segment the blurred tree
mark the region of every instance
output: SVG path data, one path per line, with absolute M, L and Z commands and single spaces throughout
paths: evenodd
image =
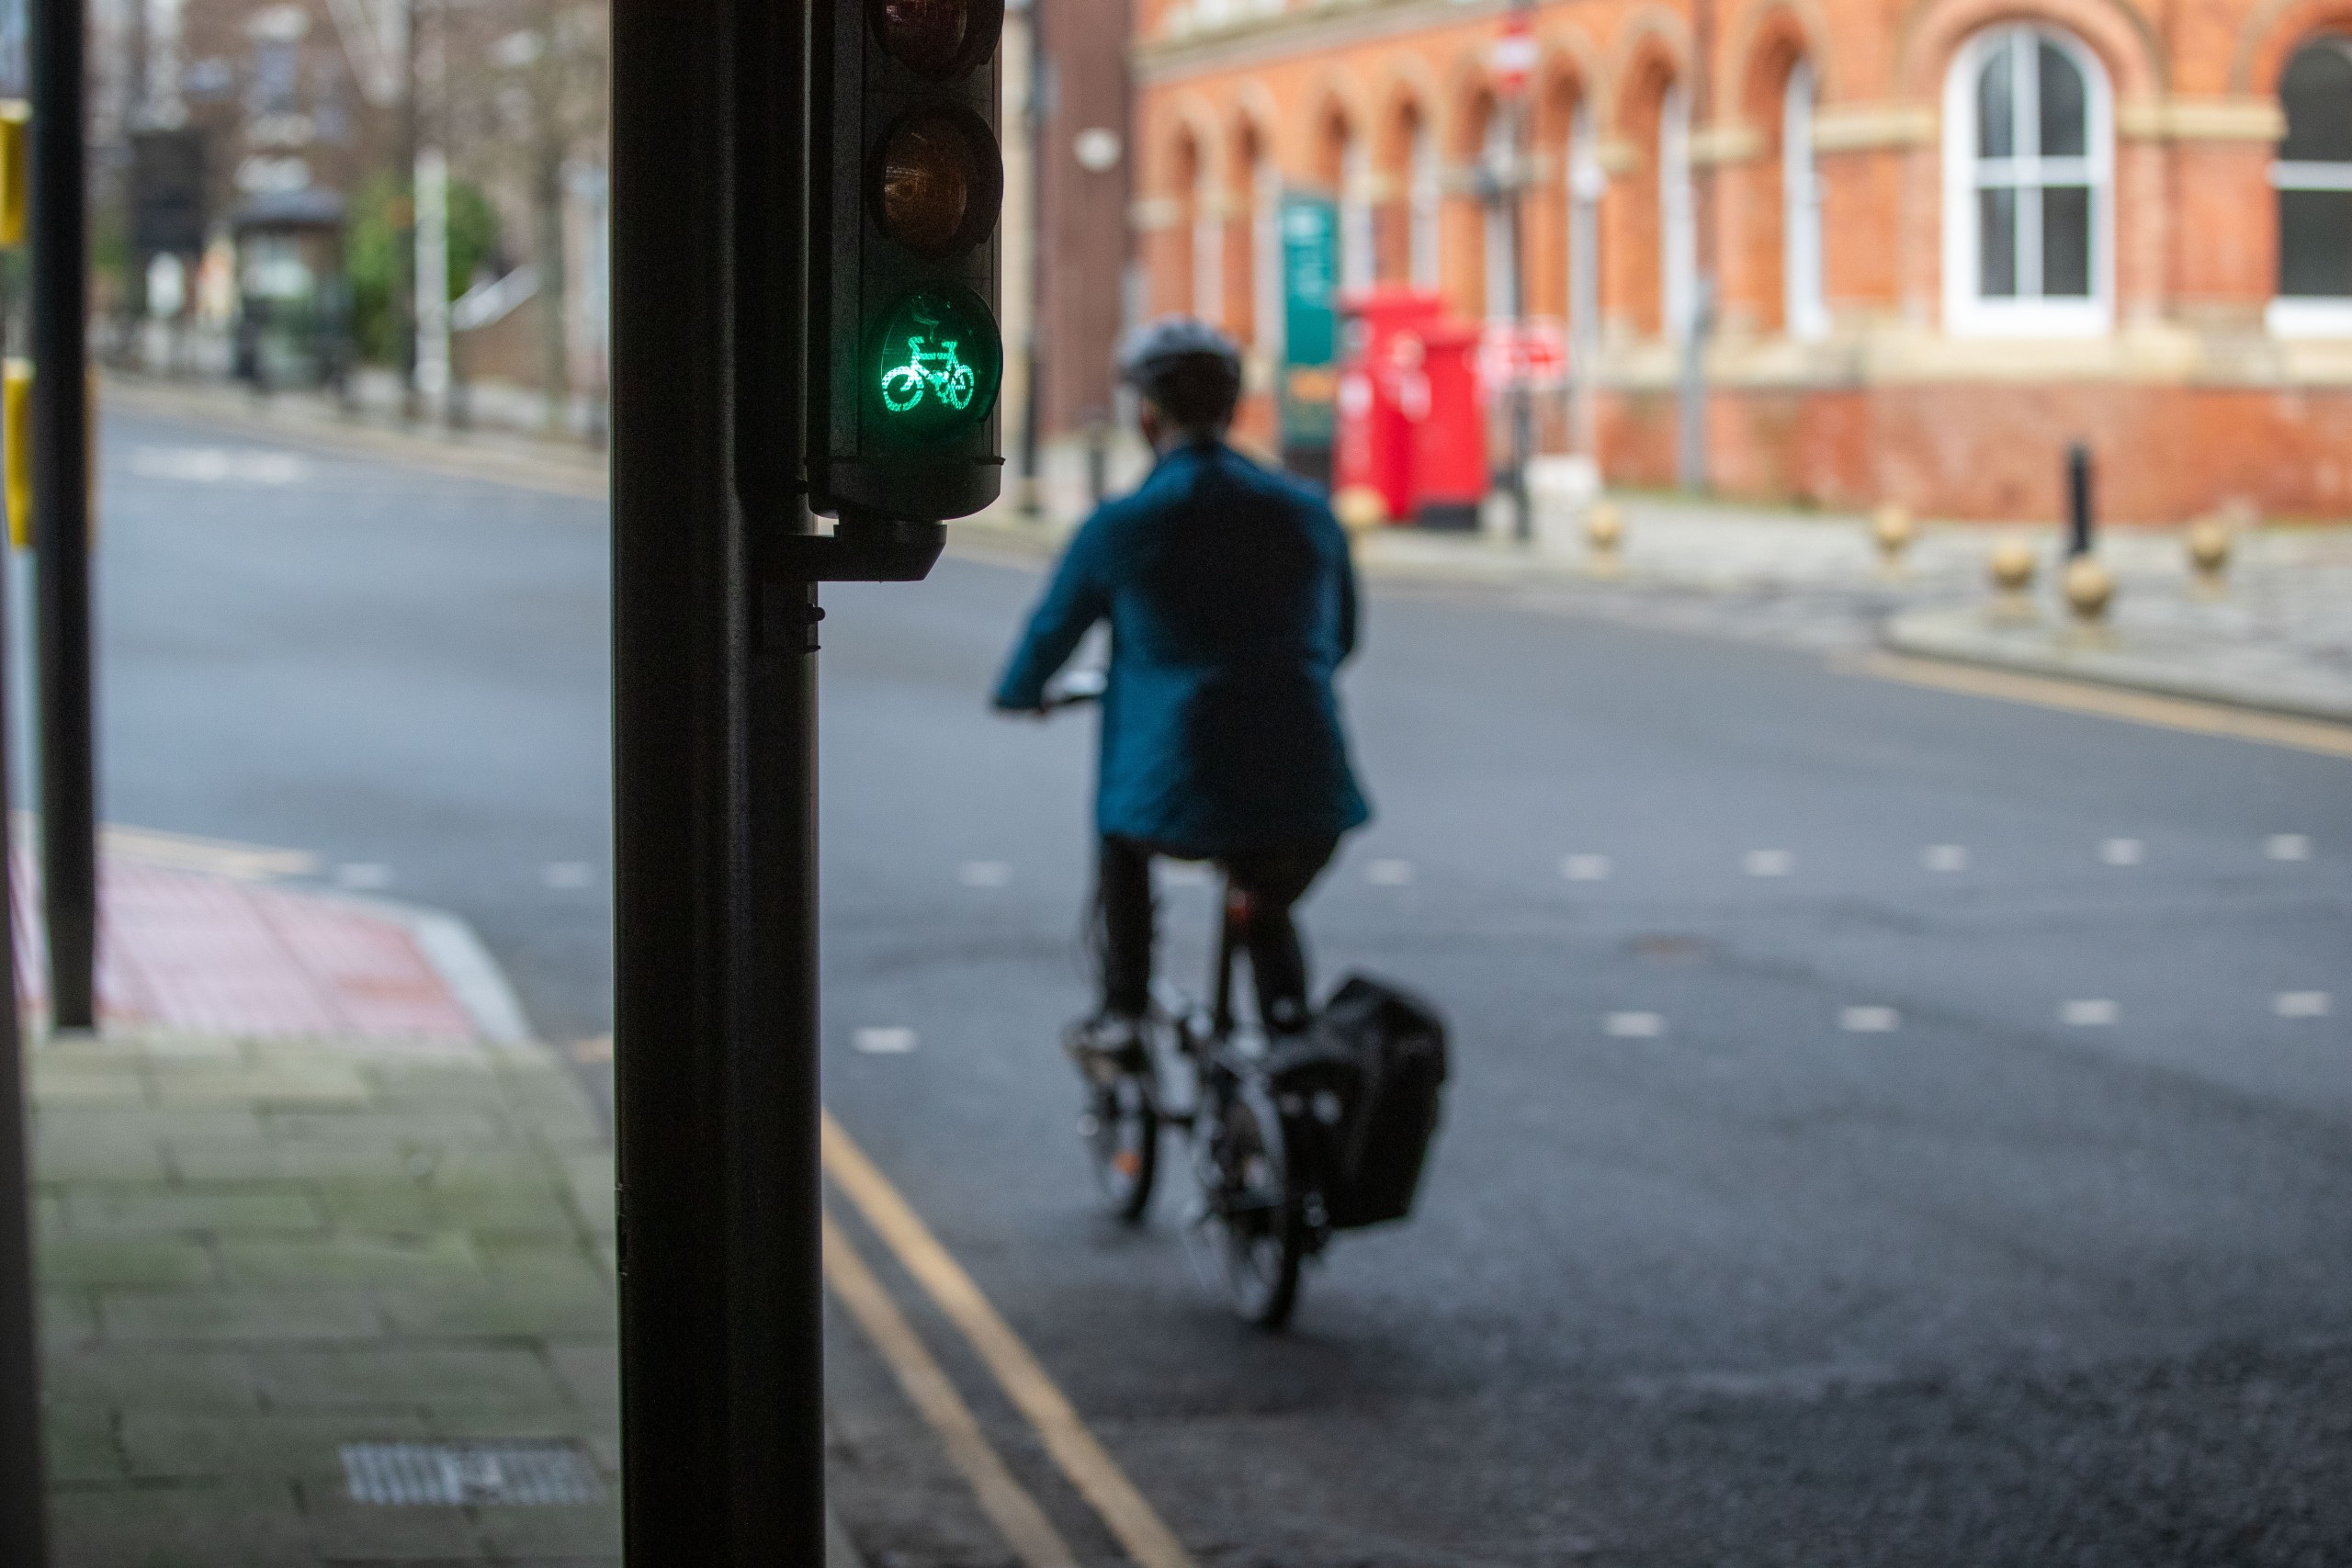
M 397 319 L 392 309 L 392 290 L 408 276 L 398 256 L 408 197 L 407 181 L 381 173 L 367 181 L 350 206 L 346 239 L 346 268 L 351 292 L 353 334 L 360 357 L 372 363 L 391 363 L 397 353 Z M 500 224 L 495 210 L 481 187 L 470 182 L 452 179 L 448 188 L 449 291 L 453 299 L 472 285 L 479 269 L 498 269 Z
M 486 52 L 487 70 L 464 73 L 452 90 L 474 89 L 480 118 L 492 133 L 482 142 L 519 175 L 531 208 L 546 424 L 551 429 L 562 426 L 570 402 L 569 286 L 565 221 L 566 165 L 602 135 L 605 119 L 607 15 L 605 6 L 568 0 L 509 0 L 496 14 L 526 24 L 497 39 Z

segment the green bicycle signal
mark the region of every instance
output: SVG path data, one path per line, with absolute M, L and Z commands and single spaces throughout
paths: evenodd
M 877 400 L 881 430 L 903 437 L 935 437 L 956 434 L 981 422 L 992 408 L 1001 377 L 1001 347 L 996 326 L 985 306 L 966 288 L 927 288 L 906 296 L 888 314 L 873 359 L 869 383 Z
M 956 340 L 942 340 L 936 350 L 926 351 L 924 336 L 917 334 L 909 339 L 910 361 L 886 371 L 882 379 L 882 394 L 886 407 L 894 414 L 910 412 L 920 403 L 927 390 L 934 392 L 949 408 L 960 411 L 968 406 L 976 385 L 972 369 L 958 359 Z

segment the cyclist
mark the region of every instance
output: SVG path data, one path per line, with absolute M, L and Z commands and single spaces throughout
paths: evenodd
M 1332 677 L 1356 641 L 1356 587 L 1346 537 L 1327 505 L 1307 488 L 1251 462 L 1226 442 L 1242 381 L 1238 355 L 1229 340 L 1202 321 L 1176 316 L 1139 326 L 1120 344 L 1118 374 L 1136 392 L 1138 425 L 1158 461 L 1136 492 L 1102 504 L 1074 536 L 1001 679 L 993 700 L 1004 711 L 1043 712 L 1047 684 L 1097 620 L 1109 621 L 1112 650 L 1102 702 L 1095 817 L 1099 834 L 1094 928 L 1101 991 L 1097 1014 L 1071 1030 L 1069 1049 L 1090 1070 L 1134 1062 L 1149 995 L 1154 940 L 1153 857 L 1218 862 L 1237 899 L 1262 1021 L 1272 1032 L 1296 1031 L 1308 1021 L 1308 973 L 1290 909 L 1328 863 L 1341 835 L 1370 817 L 1349 761 Z

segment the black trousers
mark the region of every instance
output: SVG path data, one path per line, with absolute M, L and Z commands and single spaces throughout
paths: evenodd
M 1231 895 L 1239 895 L 1247 907 L 1239 915 L 1239 936 L 1249 957 L 1261 1021 L 1272 1030 L 1302 1026 L 1308 1015 L 1308 977 L 1306 959 L 1291 911 L 1331 858 L 1338 840 L 1327 840 L 1246 852 L 1218 859 Z M 1150 863 L 1160 851 L 1142 840 L 1106 835 L 1099 841 L 1096 942 L 1103 1010 L 1131 1015 L 1143 1013 L 1149 998 L 1156 931 Z

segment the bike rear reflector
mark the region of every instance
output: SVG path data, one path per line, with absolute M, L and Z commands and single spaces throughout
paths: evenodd
M 1001 167 L 994 140 L 978 115 L 960 106 L 937 104 L 920 107 L 899 118 L 883 137 L 876 150 L 871 182 L 876 221 L 892 240 L 927 259 L 941 259 L 981 243 L 994 227 L 1001 202 Z
M 886 317 L 869 381 L 884 427 L 899 439 L 921 439 L 959 433 L 984 420 L 993 405 L 1001 375 L 1001 345 L 993 319 L 982 301 L 968 289 L 952 286 L 917 290 L 902 298 Z

